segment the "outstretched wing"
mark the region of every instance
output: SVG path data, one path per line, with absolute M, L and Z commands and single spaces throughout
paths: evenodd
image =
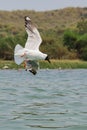
M 27 19 L 29 20 L 26 19 L 30 17 L 25 17 L 25 28 L 28 35 L 27 41 L 25 45 L 25 49 L 26 48 L 30 50 L 38 50 L 40 45 L 42 41 L 41 37 L 36 27 L 33 26 L 30 19 Z

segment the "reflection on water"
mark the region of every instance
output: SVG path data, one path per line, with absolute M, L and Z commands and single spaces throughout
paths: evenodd
M 19 71 L 15 70 L 0 70 L 0 129 L 3 130 L 20 130 L 18 129 L 25 130 L 51 130 L 49 129 L 56 130 L 54 129 L 61 130 L 87 130 L 87 70 L 82 69 L 82 70 L 77 69 L 79 70 L 40 70 L 36 76 L 34 76 L 31 74 L 22 70 Z

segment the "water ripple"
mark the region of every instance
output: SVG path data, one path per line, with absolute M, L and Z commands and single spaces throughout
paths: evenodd
M 15 130 L 13 129 L 20 130 L 18 129 L 25 130 L 51 130 L 49 129 L 56 130 L 54 129 L 61 130 L 74 130 L 72 129 L 81 130 L 87 130 L 87 70 L 82 69 L 78 70 L 40 70 L 36 76 L 30 75 L 32 74 L 27 73 L 23 70 L 19 71 L 13 70 L 0 70 L 0 126 L 1 130 Z

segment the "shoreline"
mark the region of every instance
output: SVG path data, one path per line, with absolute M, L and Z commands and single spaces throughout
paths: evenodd
M 39 62 L 41 70 L 42 69 L 87 69 L 87 61 L 77 60 L 51 60 L 51 64 L 46 61 L 41 61 Z M 24 68 L 24 65 L 23 64 L 19 65 L 16 65 L 14 61 L 4 60 L 0 60 L 0 69 L 20 69 Z

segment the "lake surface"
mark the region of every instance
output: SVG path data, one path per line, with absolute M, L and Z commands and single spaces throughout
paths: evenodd
M 87 130 L 87 70 L 85 69 L 78 69 L 74 70 L 39 70 L 37 75 L 35 76 L 34 76 L 30 73 L 23 70 L 0 70 L 0 130 Z

